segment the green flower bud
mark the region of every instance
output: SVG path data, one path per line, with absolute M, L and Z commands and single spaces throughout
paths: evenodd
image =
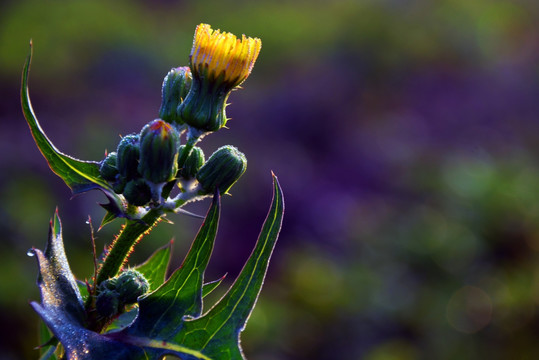
M 123 272 L 117 277 L 116 288 L 118 292 L 120 300 L 125 304 L 131 304 L 136 302 L 138 297 L 148 292 L 150 287 L 148 282 L 141 273 L 135 270 L 130 269 Z
M 96 309 L 98 313 L 102 316 L 107 318 L 112 317 L 118 314 L 122 305 L 120 301 L 119 295 L 116 291 L 110 290 L 106 290 L 99 293 L 96 300 Z
M 246 156 L 233 146 L 227 145 L 220 148 L 212 154 L 205 164 L 201 167 L 196 176 L 198 181 L 202 187 L 204 192 L 208 194 L 214 193 L 217 188 L 221 194 L 226 193 L 245 171 L 247 166 L 247 161 Z
M 177 162 L 180 140 L 177 131 L 169 124 L 159 119 L 156 119 L 146 125 L 142 130 L 140 136 L 140 158 L 138 170 L 143 177 L 154 184 L 164 183 L 173 180 L 177 172 Z
M 185 98 L 191 85 L 192 79 L 191 71 L 189 67 L 180 67 L 171 69 L 164 79 L 162 87 L 162 101 L 158 116 L 163 120 L 170 123 L 181 123 L 180 117 L 177 114 L 177 108 Z
M 120 142 L 118 146 L 117 153 L 117 167 L 119 172 L 121 176 L 128 180 L 139 177 L 137 170 L 139 159 L 140 154 L 139 145 L 139 135 L 132 134 L 123 137 Z
M 104 281 L 100 284 L 98 288 L 100 293 L 108 290 L 109 291 L 113 291 L 117 288 L 116 287 L 117 278 L 111 278 Z
M 142 206 L 146 205 L 150 201 L 152 196 L 152 192 L 150 187 L 143 178 L 139 178 L 137 179 L 131 180 L 126 184 L 124 189 L 123 194 L 127 201 L 132 205 L 138 206 Z
M 191 88 L 183 103 L 179 105 L 177 111 L 179 116 L 183 122 L 196 129 L 205 132 L 217 131 L 226 124 L 227 120 L 225 109 L 230 90 L 218 83 L 205 82 L 196 80 L 192 83 Z
M 112 187 L 115 193 L 120 194 L 122 194 L 124 191 L 127 181 L 125 178 L 121 177 L 115 181 L 112 185 Z
M 193 147 L 190 153 L 186 159 L 183 166 L 179 171 L 179 175 L 186 179 L 190 179 L 195 178 L 198 171 L 205 162 L 205 156 L 202 149 L 198 147 Z M 181 159 L 182 152 L 185 151 L 185 145 L 181 145 L 179 151 L 180 157 Z
M 116 168 L 117 162 L 117 154 L 116 152 L 112 152 L 107 155 L 107 157 L 101 162 L 100 169 L 100 173 L 102 177 L 106 180 L 111 182 L 116 180 L 116 177 L 119 173 L 117 167 Z

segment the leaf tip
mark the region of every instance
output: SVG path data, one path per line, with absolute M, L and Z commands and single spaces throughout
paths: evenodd
M 54 235 L 57 236 L 61 233 L 61 221 L 59 215 L 58 207 L 57 206 L 52 220 L 51 221 L 51 230 Z

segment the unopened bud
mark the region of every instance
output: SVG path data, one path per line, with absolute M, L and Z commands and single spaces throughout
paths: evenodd
M 108 318 L 118 314 L 120 311 L 121 303 L 119 297 L 119 295 L 116 291 L 107 289 L 99 293 L 96 300 L 96 309 L 99 314 L 104 317 Z
M 110 152 L 107 156 L 101 163 L 100 168 L 100 175 L 106 180 L 111 182 L 116 180 L 116 177 L 119 173 L 117 167 L 117 152 Z
M 128 181 L 123 190 L 123 194 L 127 201 L 132 205 L 138 206 L 142 206 L 146 205 L 150 201 L 152 196 L 152 192 L 150 187 L 143 178 L 139 178 Z
M 141 130 L 140 139 L 140 158 L 138 170 L 143 177 L 155 184 L 165 183 L 173 179 L 177 172 L 177 162 L 180 140 L 177 131 L 169 124 L 159 119 L 156 119 L 149 123 Z
M 117 153 L 117 167 L 119 172 L 121 176 L 128 180 L 139 177 L 137 170 L 139 159 L 140 154 L 139 145 L 139 135 L 132 134 L 123 137 L 120 142 L 118 146 Z
M 138 297 L 148 292 L 149 288 L 149 283 L 141 273 L 135 270 L 130 269 L 123 272 L 117 277 L 116 288 L 119 294 L 121 301 L 126 304 L 131 304 L 136 302 Z
M 195 178 L 198 171 L 204 163 L 205 157 L 202 149 L 198 147 L 193 147 L 190 152 L 185 161 L 182 167 L 179 171 L 179 174 L 185 179 L 190 179 Z M 182 145 L 179 152 L 181 159 L 182 155 L 182 151 L 186 151 L 186 146 Z
M 162 87 L 162 101 L 158 116 L 163 120 L 170 123 L 181 123 L 180 117 L 177 114 L 177 108 L 184 100 L 190 88 L 192 80 L 191 72 L 189 67 L 180 67 L 171 69 L 164 79 Z
M 201 167 L 196 176 L 205 193 L 209 194 L 213 193 L 217 188 L 221 194 L 226 193 L 231 187 L 241 176 L 245 172 L 247 165 L 247 160 L 244 154 L 234 147 L 227 145 L 220 148 L 212 154 L 205 164 Z
M 120 178 L 113 182 L 112 185 L 113 191 L 118 194 L 122 194 L 124 191 L 127 181 L 125 178 L 121 177 Z

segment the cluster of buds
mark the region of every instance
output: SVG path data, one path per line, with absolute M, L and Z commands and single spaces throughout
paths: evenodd
M 100 169 L 101 176 L 111 183 L 112 187 L 117 194 L 122 194 L 129 203 L 136 206 L 145 206 L 151 201 L 159 202 L 161 198 L 161 192 L 164 185 L 175 178 L 178 166 L 177 164 L 180 144 L 180 138 L 178 132 L 169 124 L 160 119 L 156 119 L 145 125 L 139 134 L 133 134 L 125 136 L 121 139 L 116 152 L 111 153 L 102 161 Z
M 148 292 L 150 287 L 148 282 L 141 273 L 135 270 L 130 269 L 123 272 L 116 277 L 103 281 L 99 287 L 99 293 L 96 300 L 96 309 L 101 317 L 108 318 L 112 317 L 122 312 L 126 305 L 134 304 L 138 298 Z
M 197 26 L 190 56 L 190 68 L 184 67 L 172 69 L 167 76 L 163 84 L 163 100 L 160 113 L 162 119 L 187 126 L 202 133 L 216 131 L 225 126 L 227 120 L 225 110 L 227 100 L 230 93 L 248 78 L 261 49 L 261 39 L 243 36 L 240 40 L 233 34 L 211 29 L 210 25 L 201 24 Z
M 125 136 L 121 139 L 116 152 L 112 152 L 101 162 L 100 174 L 111 186 L 115 193 L 123 195 L 128 204 L 137 207 L 166 206 L 175 209 L 186 202 L 219 192 L 224 195 L 245 171 L 247 162 L 245 155 L 232 146 L 222 146 L 206 160 L 203 151 L 195 145 L 204 135 L 218 130 L 227 124 L 225 109 L 229 94 L 249 76 L 261 48 L 260 39 L 243 36 L 240 40 L 232 34 L 211 29 L 210 25 L 202 24 L 197 27 L 190 56 L 190 66 L 171 69 L 165 77 L 162 86 L 162 102 L 159 111 L 159 118 L 146 124 L 139 133 Z M 179 194 L 173 198 L 169 197 L 175 184 L 179 187 Z M 186 143 L 180 146 L 180 138 L 186 132 Z

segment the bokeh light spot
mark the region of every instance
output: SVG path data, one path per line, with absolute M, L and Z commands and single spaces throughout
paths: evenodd
M 447 320 L 452 327 L 458 331 L 469 334 L 473 334 L 487 326 L 491 322 L 492 312 L 492 302 L 490 297 L 486 292 L 479 288 L 471 286 L 464 286 L 453 294 L 447 306 Z

